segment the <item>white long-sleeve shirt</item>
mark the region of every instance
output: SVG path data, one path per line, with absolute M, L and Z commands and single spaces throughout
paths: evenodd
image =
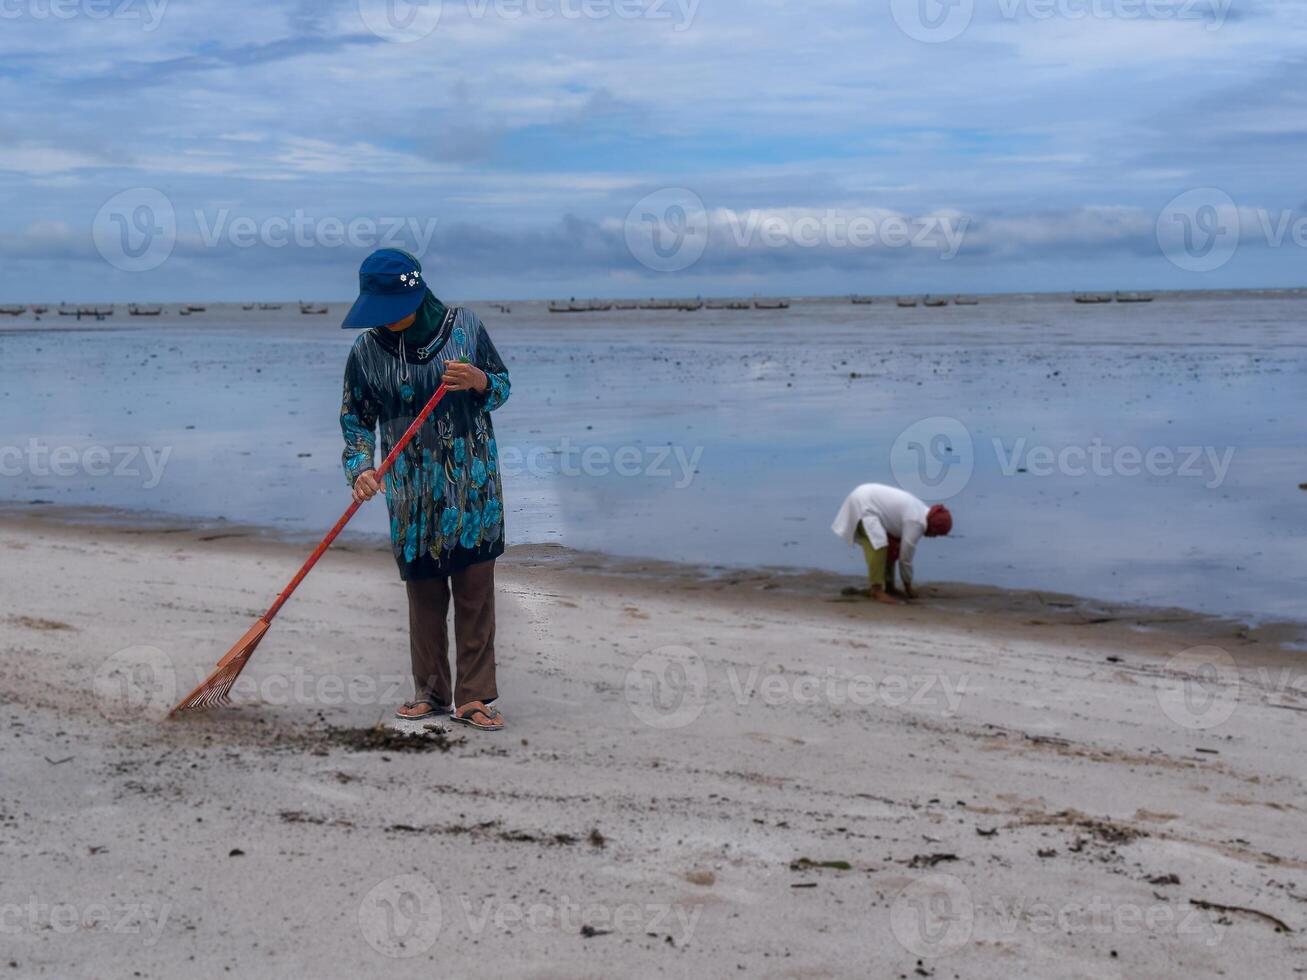
M 917 543 L 925 533 L 929 508 L 923 501 L 901 489 L 881 484 L 869 483 L 855 488 L 845 500 L 832 525 L 832 531 L 851 545 L 856 543 L 857 530 L 860 525 L 874 548 L 887 547 L 889 535 L 900 539 L 899 567 L 905 587 L 911 588 L 913 577 L 913 559 Z

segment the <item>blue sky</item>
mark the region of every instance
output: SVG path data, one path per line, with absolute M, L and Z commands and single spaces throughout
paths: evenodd
M 3 301 L 347 298 L 359 259 L 377 243 L 419 250 L 430 281 L 449 297 L 944 292 L 1298 286 L 1307 257 L 1307 211 L 1301 163 L 1307 135 L 1307 9 L 1275 0 L 815 0 L 449 0 L 413 7 L 405 0 L 5 0 L 0 33 L 0 242 Z

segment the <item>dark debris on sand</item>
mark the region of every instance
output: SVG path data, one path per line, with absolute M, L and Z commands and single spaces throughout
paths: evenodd
M 390 833 L 434 834 L 460 836 L 469 836 L 480 839 L 494 839 L 509 843 L 531 843 L 547 846 L 573 846 L 579 842 L 579 838 L 571 834 L 559 832 L 534 832 L 517 829 L 503 829 L 498 818 L 474 824 L 453 823 L 444 825 L 417 826 L 406 824 L 392 824 L 385 828 Z
M 461 738 L 451 740 L 443 728 L 434 728 L 421 732 L 407 732 L 380 725 L 369 728 L 328 728 L 325 734 L 325 741 L 330 745 L 360 752 L 405 752 L 416 753 L 436 751 L 446 752 L 465 741 Z

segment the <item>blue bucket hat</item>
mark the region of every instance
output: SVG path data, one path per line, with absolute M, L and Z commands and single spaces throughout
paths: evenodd
M 404 319 L 420 307 L 427 292 L 420 265 L 415 257 L 401 250 L 388 248 L 375 251 L 364 260 L 359 271 L 360 294 L 341 324 L 344 329 L 378 327 Z

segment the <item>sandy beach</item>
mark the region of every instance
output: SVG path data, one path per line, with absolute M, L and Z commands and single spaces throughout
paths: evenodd
M 1307 980 L 1307 206 L 1300 173 L 1307 4 L 1276 0 L 920 0 L 700 4 L 698 0 L 352 0 L 330 3 L 13 0 L 0 8 L 0 186 L 0 652 L 0 980 L 342 980 L 453 977 L 457 980 Z
M 1307 884 L 1300 735 L 1307 690 L 1301 660 L 1269 634 L 1191 615 L 1090 605 L 1067 597 L 932 585 L 919 606 L 889 610 L 840 591 L 858 582 L 832 575 L 729 571 L 612 559 L 545 546 L 512 549 L 500 564 L 498 652 L 506 733 L 373 731 L 409 693 L 403 591 L 387 553 L 358 543 L 332 552 L 275 622 L 225 710 L 168 722 L 165 712 L 247 628 L 298 563 L 305 548 L 240 527 L 75 525 L 38 510 L 1 519 L 0 707 L 8 743 L 0 789 L 0 962 L 14 976 L 266 977 L 507 973 L 532 977 L 1295 977 L 1307 972 Z

